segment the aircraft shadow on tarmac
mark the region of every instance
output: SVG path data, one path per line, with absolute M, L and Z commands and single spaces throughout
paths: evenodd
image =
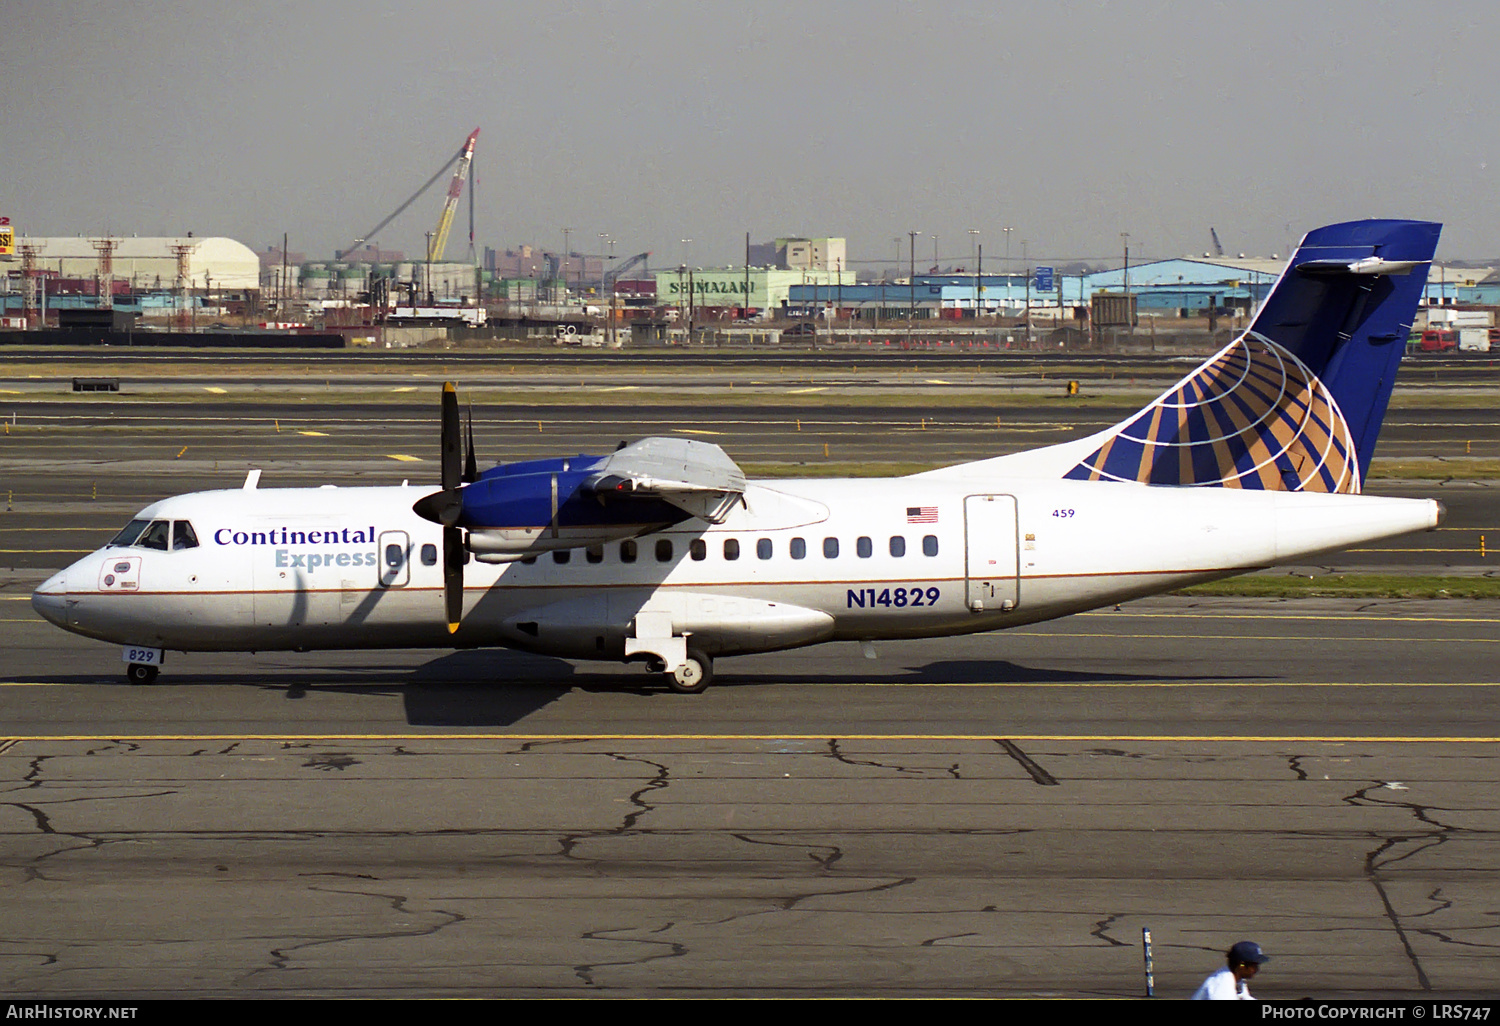
M 775 685 L 856 685 L 866 683 L 905 685 L 1088 685 L 1191 681 L 1213 682 L 1217 677 L 1084 672 L 1029 666 L 1003 660 L 954 659 L 904 666 L 891 661 L 856 672 L 799 672 L 794 675 L 760 672 L 733 672 L 733 662 L 725 662 L 706 696 L 676 696 L 641 667 L 582 663 L 583 669 L 563 659 L 501 649 L 455 651 L 420 664 L 307 664 L 305 674 L 280 668 L 250 673 L 188 673 L 167 676 L 151 687 L 240 686 L 283 692 L 287 700 L 303 700 L 312 692 L 401 697 L 410 726 L 465 727 L 511 727 L 570 693 L 631 695 L 684 703 L 689 711 L 716 695 L 728 697 Z M 121 678 L 101 680 L 97 675 L 52 675 L 47 683 L 132 687 Z
M 388 693 L 392 684 L 401 691 L 410 725 L 464 727 L 511 726 L 569 693 L 632 695 L 693 704 L 702 698 L 674 695 L 661 684 L 659 678 L 637 666 L 603 666 L 597 670 L 582 670 L 565 660 L 502 650 L 458 652 L 440 657 L 404 674 L 395 673 L 383 692 Z M 755 688 L 792 683 L 803 685 L 854 685 L 875 681 L 891 684 L 1043 684 L 1154 683 L 1166 680 L 1199 680 L 1204 678 L 1087 673 L 1024 666 L 1001 660 L 944 660 L 916 666 L 892 666 L 882 672 L 842 673 L 798 673 L 794 680 L 782 674 L 720 672 L 707 695 L 733 696 Z M 369 690 L 367 685 L 317 685 L 352 691 Z M 349 668 L 350 675 L 368 673 L 371 667 Z

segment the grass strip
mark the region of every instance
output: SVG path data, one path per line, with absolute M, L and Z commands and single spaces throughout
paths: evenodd
M 1309 577 L 1284 574 L 1255 574 L 1194 586 L 1171 593 L 1186 596 L 1277 598 L 1393 598 L 1436 599 L 1453 598 L 1486 599 L 1500 598 L 1500 578 L 1385 574 L 1332 574 Z

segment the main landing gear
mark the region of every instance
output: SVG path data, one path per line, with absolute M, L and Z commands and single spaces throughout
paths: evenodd
M 669 668 L 665 660 L 653 653 L 646 661 L 646 667 L 649 672 L 662 674 L 666 684 L 672 691 L 683 694 L 696 694 L 706 690 L 713 678 L 712 658 L 697 649 L 689 648 L 675 668 Z
M 694 694 L 703 692 L 712 681 L 713 673 L 712 659 L 697 649 L 688 649 L 685 660 L 666 675 L 668 686 L 675 692 L 686 694 Z
M 131 684 L 143 685 L 152 683 L 158 678 L 160 669 L 157 665 L 133 663 L 128 665 L 126 677 Z

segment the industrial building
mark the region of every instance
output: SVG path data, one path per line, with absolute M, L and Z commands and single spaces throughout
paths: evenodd
M 83 237 L 23 237 L 17 243 L 18 255 L 13 267 L 19 270 L 26 247 L 33 247 L 35 271 L 50 278 L 93 280 L 101 276 L 104 244 L 109 243 L 110 275 L 115 282 L 127 282 L 132 292 L 180 288 L 234 291 L 258 289 L 260 278 L 260 260 L 255 252 L 241 243 L 225 237 L 133 237 L 110 239 Z
M 821 289 L 826 299 L 831 289 L 854 286 L 856 280 L 853 271 L 825 270 L 808 268 L 796 270 L 760 267 L 744 268 L 682 268 L 656 273 L 656 300 L 663 304 L 704 309 L 726 308 L 776 311 L 787 306 L 792 288 Z

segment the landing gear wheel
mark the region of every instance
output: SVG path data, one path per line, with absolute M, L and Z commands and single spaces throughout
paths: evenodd
M 133 663 L 128 666 L 127 673 L 127 680 L 133 684 L 151 684 L 156 680 L 159 674 L 159 667 L 148 664 Z
M 667 685 L 675 692 L 686 694 L 702 693 L 712 681 L 713 671 L 711 659 L 700 651 L 689 649 L 684 663 L 675 670 L 667 674 Z

